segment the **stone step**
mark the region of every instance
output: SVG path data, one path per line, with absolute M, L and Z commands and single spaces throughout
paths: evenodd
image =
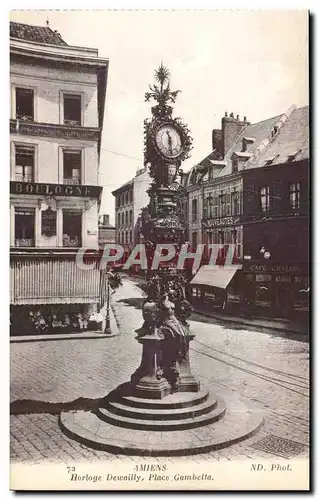
M 76 411 L 62 412 L 59 417 L 59 425 L 61 429 L 69 438 L 94 449 L 105 451 L 110 453 L 149 457 L 162 456 L 182 456 L 203 453 L 224 448 L 251 436 L 257 432 L 263 421 L 261 408 L 252 404 L 247 400 L 234 394 L 223 391 L 221 395 L 227 406 L 227 411 L 222 419 L 206 426 L 188 430 L 181 430 L 165 432 L 150 432 L 146 429 L 134 431 L 124 428 L 114 426 L 99 419 L 95 413 L 88 411 Z
M 132 429 L 138 429 L 163 432 L 165 431 L 189 429 L 207 425 L 218 420 L 223 417 L 226 409 L 223 400 L 219 399 L 215 408 L 208 413 L 200 415 L 194 416 L 194 418 L 184 418 L 182 417 L 178 420 L 170 420 L 172 419 L 154 421 L 144 418 L 145 414 L 141 413 L 138 419 L 112 413 L 112 412 L 105 408 L 100 408 L 96 411 L 96 415 L 102 420 L 111 424 L 114 426 Z
M 167 408 L 167 405 L 161 408 L 144 408 L 127 406 L 125 400 L 121 400 L 118 402 L 111 402 L 113 401 L 106 402 L 104 408 L 117 415 L 140 420 L 140 419 L 147 420 L 179 420 L 193 418 L 197 416 L 206 414 L 212 411 L 217 406 L 217 399 L 214 395 L 210 394 L 208 398 L 195 406 L 184 407 L 180 408 Z
M 202 403 L 207 400 L 209 394 L 208 390 L 204 388 L 198 392 L 178 392 L 168 395 L 164 398 L 160 400 L 156 399 L 150 399 L 142 398 L 131 396 L 122 396 L 121 399 L 125 405 L 139 408 L 148 409 L 174 409 L 188 407 L 197 405 Z

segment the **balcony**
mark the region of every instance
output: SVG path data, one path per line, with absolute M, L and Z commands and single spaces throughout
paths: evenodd
M 72 178 L 64 178 L 63 180 L 63 184 L 70 185 L 80 185 L 81 183 L 81 179 L 79 178 L 75 178 L 76 177 Z
M 63 247 L 67 247 L 67 248 L 71 247 L 76 248 L 80 248 L 81 246 L 81 238 L 77 236 L 70 236 L 66 234 L 63 234 Z
M 28 119 L 19 118 L 15 119 L 10 119 L 10 133 L 15 134 L 34 136 L 59 138 L 97 141 L 100 139 L 101 129 L 97 127 L 84 127 L 79 125 L 63 124 L 58 124 L 35 122 Z
M 15 239 L 15 246 L 18 247 L 33 247 L 35 246 L 33 238 L 27 238 L 29 239 L 24 238 L 22 239 Z
M 34 181 L 33 175 L 28 175 L 16 174 L 15 177 L 15 181 L 18 182 L 33 183 Z
M 21 115 L 17 114 L 16 117 L 17 120 L 20 120 L 26 122 L 26 121 L 33 122 L 34 120 L 34 119 L 33 115 Z
M 74 120 L 64 119 L 64 125 L 79 126 L 81 126 L 81 121 L 79 120 Z

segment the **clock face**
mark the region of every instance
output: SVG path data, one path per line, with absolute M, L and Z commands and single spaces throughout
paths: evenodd
M 182 152 L 183 148 L 182 144 L 182 140 L 180 132 L 171 124 L 164 124 L 157 129 L 155 140 L 157 146 L 159 150 L 165 157 L 170 158 L 175 158 L 179 156 Z

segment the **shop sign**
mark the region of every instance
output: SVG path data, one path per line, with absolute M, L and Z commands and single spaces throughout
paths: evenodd
M 203 221 L 203 226 L 209 228 L 214 227 L 218 227 L 230 225 L 235 225 L 240 223 L 240 218 L 239 216 L 237 217 L 227 217 L 212 219 L 207 219 Z
M 42 235 L 49 237 L 54 236 L 56 236 L 56 211 L 53 211 L 50 207 L 46 210 L 41 212 L 42 216 L 41 225 L 42 230 L 41 228 Z
M 249 271 L 252 272 L 261 272 L 288 273 L 300 273 L 301 271 L 300 267 L 296 265 L 288 265 L 280 264 L 268 265 L 260 264 L 262 265 L 256 264 L 254 264 L 249 266 Z
M 291 277 L 289 276 L 276 276 L 275 279 L 276 282 L 286 283 L 290 283 L 291 281 Z
M 102 188 L 99 186 L 88 186 L 59 184 L 33 183 L 29 183 L 10 181 L 10 194 L 36 195 L 55 196 L 80 197 L 89 197 L 94 198 L 98 197 L 100 193 Z
M 257 274 L 256 277 L 256 282 L 270 282 L 272 280 L 272 276 L 270 275 L 261 274 Z

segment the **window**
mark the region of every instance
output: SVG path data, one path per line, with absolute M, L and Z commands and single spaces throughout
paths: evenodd
M 197 245 L 197 232 L 193 232 L 192 235 L 192 247 L 193 251 L 196 251 Z M 197 201 L 196 199 L 195 201 Z
M 235 215 L 241 214 L 240 213 L 240 193 L 237 191 L 235 191 L 231 193 L 232 214 Z
M 128 231 L 126 231 L 125 234 L 125 243 L 128 244 Z
M 300 182 L 296 182 L 298 183 L 293 183 L 289 185 L 289 196 L 290 204 L 291 208 L 295 210 L 300 208 Z
M 79 95 L 64 94 L 63 98 L 64 112 L 64 124 L 71 125 L 81 125 L 81 96 Z
M 226 216 L 226 198 L 225 194 L 221 194 L 219 197 L 219 216 L 222 217 Z
M 212 196 L 210 193 L 206 199 L 205 212 L 205 216 L 208 218 L 212 217 Z
M 260 188 L 260 201 L 261 211 L 264 212 L 268 212 L 270 209 L 270 190 L 269 186 L 265 186 L 265 187 Z
M 118 217 L 118 226 L 122 225 L 121 224 L 121 215 L 119 212 Z
M 123 211 L 121 215 L 122 225 L 124 225 L 124 213 Z
M 128 202 L 128 192 L 125 192 L 124 197 L 124 204 L 127 204 Z
M 218 234 L 218 242 L 220 245 L 224 245 L 225 241 L 225 236 L 224 231 L 219 231 Z
M 15 208 L 15 245 L 18 247 L 30 247 L 34 246 L 35 236 L 35 210 L 27 208 Z
M 238 157 L 233 157 L 232 162 L 232 171 L 233 173 L 237 173 L 238 171 Z
M 241 250 L 240 237 L 241 235 L 240 230 L 232 230 L 231 233 L 231 244 L 235 246 L 235 250 L 234 254 L 235 258 L 240 258 L 241 256 Z
M 196 221 L 198 217 L 197 208 L 197 199 L 193 199 L 192 202 L 192 221 Z
M 63 151 L 63 170 L 64 184 L 81 184 L 81 170 L 82 156 L 81 151 Z
M 132 232 L 132 230 L 130 230 L 129 237 L 129 243 L 133 243 Z
M 128 224 L 128 211 L 126 211 L 125 214 L 125 223 Z
M 134 211 L 130 210 L 130 223 L 134 222 L 133 221 L 133 212 Z
M 80 247 L 82 238 L 82 212 L 79 210 L 63 210 L 63 247 Z
M 34 94 L 33 90 L 29 89 L 21 88 L 16 88 L 16 119 L 28 120 L 33 121 L 34 119 Z
M 34 182 L 34 167 L 35 151 L 34 147 L 22 146 L 15 146 L 15 180 L 21 182 Z

